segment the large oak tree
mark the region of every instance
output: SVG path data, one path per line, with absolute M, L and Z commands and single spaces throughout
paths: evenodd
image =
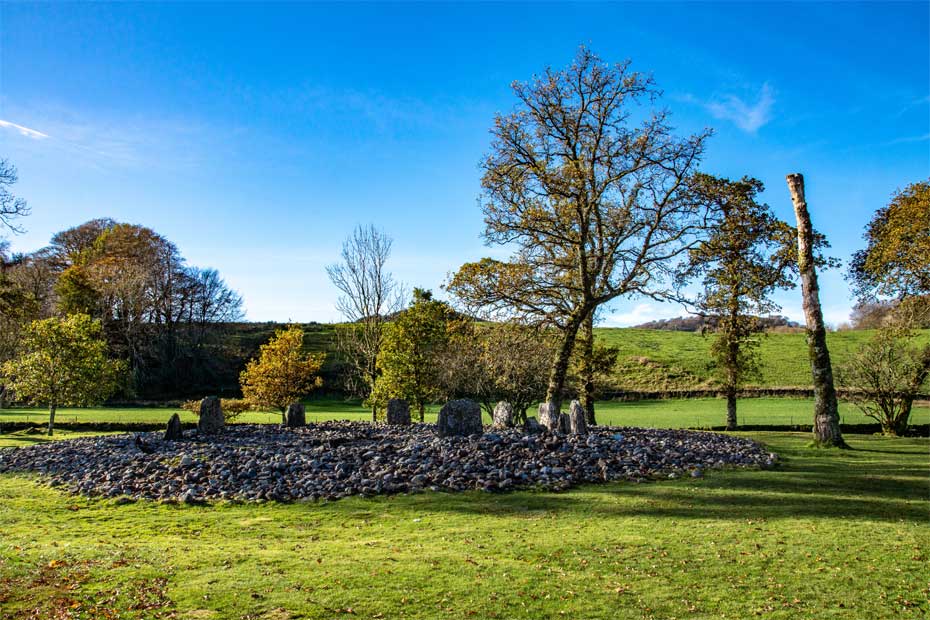
M 491 315 L 507 315 L 557 327 L 562 334 L 549 371 L 547 401 L 558 407 L 579 328 L 595 309 L 621 296 L 640 295 L 663 299 L 671 293 L 673 260 L 697 241 L 706 223 L 702 206 L 689 199 L 688 182 L 699 161 L 709 131 L 680 138 L 672 129 L 666 111 L 648 107 L 660 95 L 650 77 L 631 70 L 629 62 L 609 66 L 584 47 L 566 70 L 549 69 L 529 82 L 512 85 L 519 104 L 513 113 L 498 115 L 491 131 L 493 138 L 489 154 L 482 165 L 483 209 L 486 225 L 485 242 L 516 249 L 506 262 L 489 258 L 462 266 L 449 282 L 448 289 L 467 303 Z

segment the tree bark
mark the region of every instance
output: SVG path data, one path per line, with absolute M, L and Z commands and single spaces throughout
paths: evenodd
M 594 339 L 593 324 L 594 314 L 590 313 L 588 317 L 583 323 L 581 329 L 582 334 L 581 341 L 582 349 L 581 371 L 582 387 L 580 400 L 585 412 L 586 421 L 588 425 L 596 425 L 595 410 L 595 384 L 593 359 L 594 353 Z
M 49 409 L 49 419 L 47 435 L 52 437 L 54 428 L 55 417 L 57 406 L 54 404 L 50 404 Z
M 726 429 L 731 431 L 737 429 L 737 398 L 738 380 L 740 372 L 740 349 L 738 319 L 738 310 L 731 311 L 729 329 L 731 333 L 725 334 L 728 339 L 726 362 L 727 383 L 726 387 L 727 407 Z
M 568 368 L 580 326 L 586 314 L 579 311 L 576 315 L 572 317 L 563 331 L 563 339 L 555 358 L 550 374 L 546 400 L 553 408 L 554 412 L 558 413 L 561 409 L 561 399 Z M 555 415 L 553 419 L 557 421 L 559 416 Z M 558 428 L 549 428 L 554 432 Z
M 837 400 L 830 357 L 826 341 L 826 332 L 819 297 L 819 289 L 814 260 L 814 242 L 813 231 L 805 197 L 803 176 L 799 173 L 787 175 L 787 181 L 791 195 L 798 226 L 798 264 L 801 282 L 803 305 L 807 327 L 807 336 L 814 391 L 814 418 L 813 431 L 815 443 L 823 446 L 846 447 L 840 428 Z

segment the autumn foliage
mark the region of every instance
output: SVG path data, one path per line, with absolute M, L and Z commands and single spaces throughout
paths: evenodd
M 312 353 L 306 354 L 302 352 L 304 333 L 300 326 L 291 326 L 286 329 L 278 330 L 268 343 L 261 346 L 258 357 L 249 361 L 240 376 L 240 383 L 244 399 L 261 409 L 276 409 L 283 412 L 289 404 L 296 402 L 323 384 L 319 376 L 325 357 L 324 353 Z

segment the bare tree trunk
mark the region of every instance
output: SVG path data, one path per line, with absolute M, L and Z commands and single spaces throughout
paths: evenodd
M 561 410 L 561 400 L 567 372 L 579 329 L 583 320 L 584 314 L 580 313 L 571 318 L 564 330 L 562 336 L 562 341 L 551 368 L 546 400 L 556 414 Z M 558 415 L 554 414 L 553 419 L 558 421 Z
M 787 181 L 791 195 L 798 225 L 798 263 L 801 281 L 803 304 L 807 327 L 807 337 L 815 398 L 813 431 L 815 443 L 823 446 L 846 447 L 839 424 L 838 407 L 830 357 L 826 341 L 826 332 L 819 297 L 819 289 L 813 255 L 813 231 L 805 197 L 803 176 L 799 173 L 787 175 Z
M 593 357 L 594 353 L 594 336 L 593 327 L 594 313 L 591 313 L 583 323 L 581 328 L 582 336 L 580 341 L 582 348 L 581 371 L 582 386 L 580 399 L 586 415 L 586 422 L 590 425 L 596 425 L 595 410 L 595 385 Z
M 727 387 L 726 391 L 727 405 L 726 430 L 732 431 L 737 429 L 737 399 L 736 390 L 732 387 Z
M 739 356 L 740 350 L 740 343 L 738 337 L 738 320 L 737 311 L 731 312 L 729 329 L 732 332 L 724 335 L 728 339 L 727 346 L 726 367 L 727 382 L 726 389 L 727 407 L 726 430 L 732 431 L 737 429 L 737 394 L 740 360 Z
M 57 407 L 55 403 L 49 405 L 49 420 L 47 433 L 48 437 L 53 435 L 56 410 Z

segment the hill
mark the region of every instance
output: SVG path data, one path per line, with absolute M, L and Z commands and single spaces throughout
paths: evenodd
M 614 380 L 614 389 L 640 391 L 683 390 L 713 387 L 713 366 L 709 350 L 713 336 L 703 336 L 699 333 L 631 328 L 597 328 L 596 333 L 599 342 L 619 348 L 621 352 Z M 772 388 L 806 388 L 812 385 L 804 333 L 769 333 L 761 336 L 761 378 L 753 383 L 753 387 Z M 854 351 L 874 335 L 874 330 L 854 330 L 828 333 L 828 345 L 835 366 L 844 362 Z M 930 342 L 930 330 L 923 330 L 921 336 L 922 342 Z
M 714 387 L 713 366 L 709 351 L 713 336 L 692 332 L 634 328 L 596 328 L 596 337 L 601 344 L 619 347 L 620 353 L 611 388 L 620 391 L 653 391 L 702 389 Z M 771 388 L 808 388 L 811 384 L 805 334 L 801 331 L 794 333 L 768 333 L 761 336 L 761 378 L 750 387 Z M 305 348 L 309 351 L 324 351 L 329 354 L 323 372 L 327 386 L 335 386 L 340 360 L 334 349 L 334 326 L 329 324 L 309 323 L 302 325 L 305 331 Z M 244 352 L 254 352 L 282 325 L 273 323 L 239 323 L 228 327 L 237 349 Z M 855 330 L 828 333 L 828 344 L 835 365 L 839 365 L 874 334 L 874 330 Z M 924 342 L 930 342 L 930 330 L 923 330 L 921 337 Z

